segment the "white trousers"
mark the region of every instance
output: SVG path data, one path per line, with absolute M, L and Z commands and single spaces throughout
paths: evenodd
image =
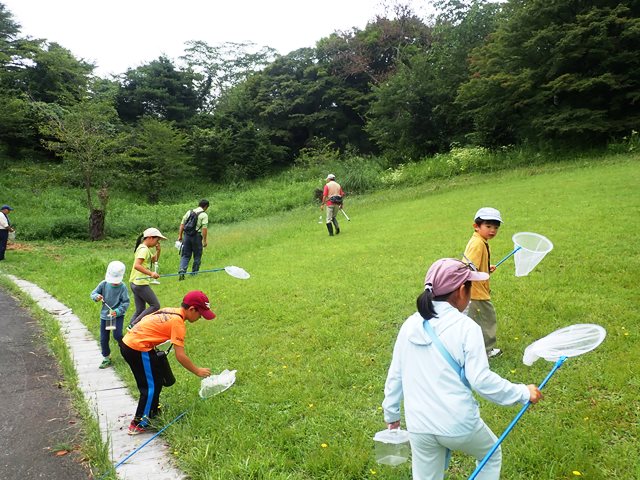
M 481 418 L 476 427 L 470 434 L 457 437 L 451 437 L 428 434 L 410 433 L 410 440 L 412 455 L 412 468 L 413 480 L 442 480 L 444 476 L 449 450 L 461 451 L 476 458 L 476 465 L 480 462 L 498 439 Z M 500 476 L 501 465 L 502 461 L 500 446 L 493 454 L 476 478 L 480 480 L 498 480 Z

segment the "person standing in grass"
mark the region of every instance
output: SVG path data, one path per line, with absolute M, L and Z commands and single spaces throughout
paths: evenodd
M 9 212 L 14 210 L 8 205 L 3 205 L 0 209 L 0 261 L 5 259 L 5 253 L 7 246 L 9 235 L 9 233 L 14 231 L 14 229 L 11 225 L 9 218 Z
M 122 356 L 130 366 L 140 393 L 137 409 L 134 417 L 130 424 L 128 434 L 135 435 L 145 432 L 153 418 L 158 415 L 159 398 L 163 384 L 162 373 L 155 351 L 155 347 L 170 340 L 174 348 L 176 359 L 182 366 L 199 377 L 207 377 L 211 374 L 210 369 L 196 366 L 187 355 L 185 351 L 186 321 L 192 323 L 203 317 L 208 320 L 214 319 L 215 315 L 210 306 L 208 297 L 201 291 L 190 291 L 185 295 L 180 308 L 166 308 L 146 316 L 127 332 L 120 345 Z
M 123 337 L 122 332 L 125 313 L 129 306 L 130 302 L 127 288 L 122 281 L 125 273 L 126 267 L 121 261 L 112 261 L 108 265 L 104 280 L 99 283 L 89 296 L 96 302 L 102 302 L 102 307 L 100 315 L 100 341 L 103 360 L 99 368 L 103 369 L 112 365 L 110 346 L 110 331 L 113 331 L 113 337 L 119 345 Z M 115 329 L 111 330 L 107 329 L 108 324 L 111 319 L 115 324 Z
M 496 208 L 484 207 L 478 210 L 474 218 L 474 232 L 465 249 L 464 258 L 467 262 L 471 262 L 480 272 L 493 273 L 496 267 L 491 262 L 490 250 L 488 242 L 496 236 L 502 223 L 501 214 Z M 489 281 L 473 282 L 470 303 L 466 314 L 482 327 L 486 353 L 489 358 L 499 356 L 503 351 L 496 347 L 497 339 L 497 321 L 495 309 L 491 301 Z
M 335 227 L 335 235 L 341 233 L 337 219 L 337 213 L 342 206 L 342 200 L 345 195 L 340 185 L 335 180 L 335 174 L 329 174 L 326 179 L 326 183 L 323 190 L 322 202 L 320 207 L 321 209 L 326 205 L 326 225 L 330 236 L 334 236 L 334 231 L 333 227 Z
M 150 270 L 152 262 L 158 262 L 161 251 L 160 241 L 166 239 L 157 228 L 147 228 L 138 238 L 136 242 L 134 263 L 130 276 L 130 286 L 133 293 L 136 310 L 131 318 L 130 327 L 134 325 L 145 316 L 156 311 L 160 308 L 160 302 L 150 286 L 150 277 L 155 279 L 159 278 L 159 274 Z
M 394 429 L 400 427 L 400 403 L 404 398 L 404 412 L 412 453 L 412 471 L 414 480 L 442 480 L 452 450 L 462 451 L 481 461 L 498 439 L 481 418 L 478 404 L 472 393 L 472 389 L 484 398 L 500 405 L 531 402 L 536 403 L 543 397 L 537 386 L 511 383 L 490 370 L 481 328 L 463 313 L 470 300 L 472 284 L 489 279 L 488 273 L 475 271 L 467 264 L 451 258 L 437 260 L 430 266 L 425 279 L 425 290 L 417 299 L 417 311 L 404 322 L 397 337 L 386 381 L 382 406 L 385 420 L 389 428 Z M 498 448 L 482 470 L 481 478 L 488 480 L 499 480 L 502 457 Z
M 203 248 L 207 246 L 208 222 L 208 216 L 206 212 L 209 206 L 209 201 L 203 198 L 196 209 L 190 210 L 183 215 L 179 228 L 178 241 L 182 242 L 181 255 L 179 270 L 179 280 L 184 280 L 187 269 L 192 256 L 193 256 L 192 273 L 197 273 L 200 267 Z

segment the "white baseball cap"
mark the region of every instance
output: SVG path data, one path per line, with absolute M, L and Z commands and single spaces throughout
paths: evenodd
M 328 174 L 326 180 L 334 180 L 336 178 L 334 174 Z
M 474 220 L 478 218 L 482 220 L 493 220 L 501 222 L 499 223 L 504 223 L 501 217 L 500 213 L 497 209 L 490 207 L 484 207 L 479 209 L 475 215 Z
M 166 237 L 162 235 L 160 231 L 156 228 L 147 228 L 143 233 L 143 238 L 152 237 L 158 237 L 162 239 L 166 239 Z
M 105 281 L 109 283 L 116 284 L 121 283 L 125 273 L 126 268 L 125 264 L 119 261 L 113 261 L 108 264 L 105 276 Z

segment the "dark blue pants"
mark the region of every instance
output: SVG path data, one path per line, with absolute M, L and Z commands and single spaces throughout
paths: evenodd
M 200 232 L 193 235 L 184 235 L 179 269 L 179 273 L 186 273 L 192 254 L 193 258 L 192 272 L 198 272 L 200 267 L 203 250 L 202 236 Z
M 113 333 L 113 337 L 119 345 L 122 340 L 123 335 L 122 332 L 123 328 L 124 316 L 120 316 L 115 319 L 116 326 L 115 330 L 108 330 L 104 327 L 106 327 L 107 321 L 101 318 L 100 333 L 100 340 L 102 355 L 104 357 L 109 357 L 111 352 L 109 344 L 110 338 L 110 334 Z
M 0 260 L 4 260 L 5 258 L 5 253 L 7 245 L 9 231 L 6 229 L 0 229 Z

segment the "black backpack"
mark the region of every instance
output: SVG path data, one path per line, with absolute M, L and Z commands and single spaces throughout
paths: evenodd
M 196 230 L 198 218 L 199 214 L 192 210 L 191 210 L 189 215 L 187 219 L 184 224 L 183 232 L 188 235 L 192 235 L 196 234 Z

